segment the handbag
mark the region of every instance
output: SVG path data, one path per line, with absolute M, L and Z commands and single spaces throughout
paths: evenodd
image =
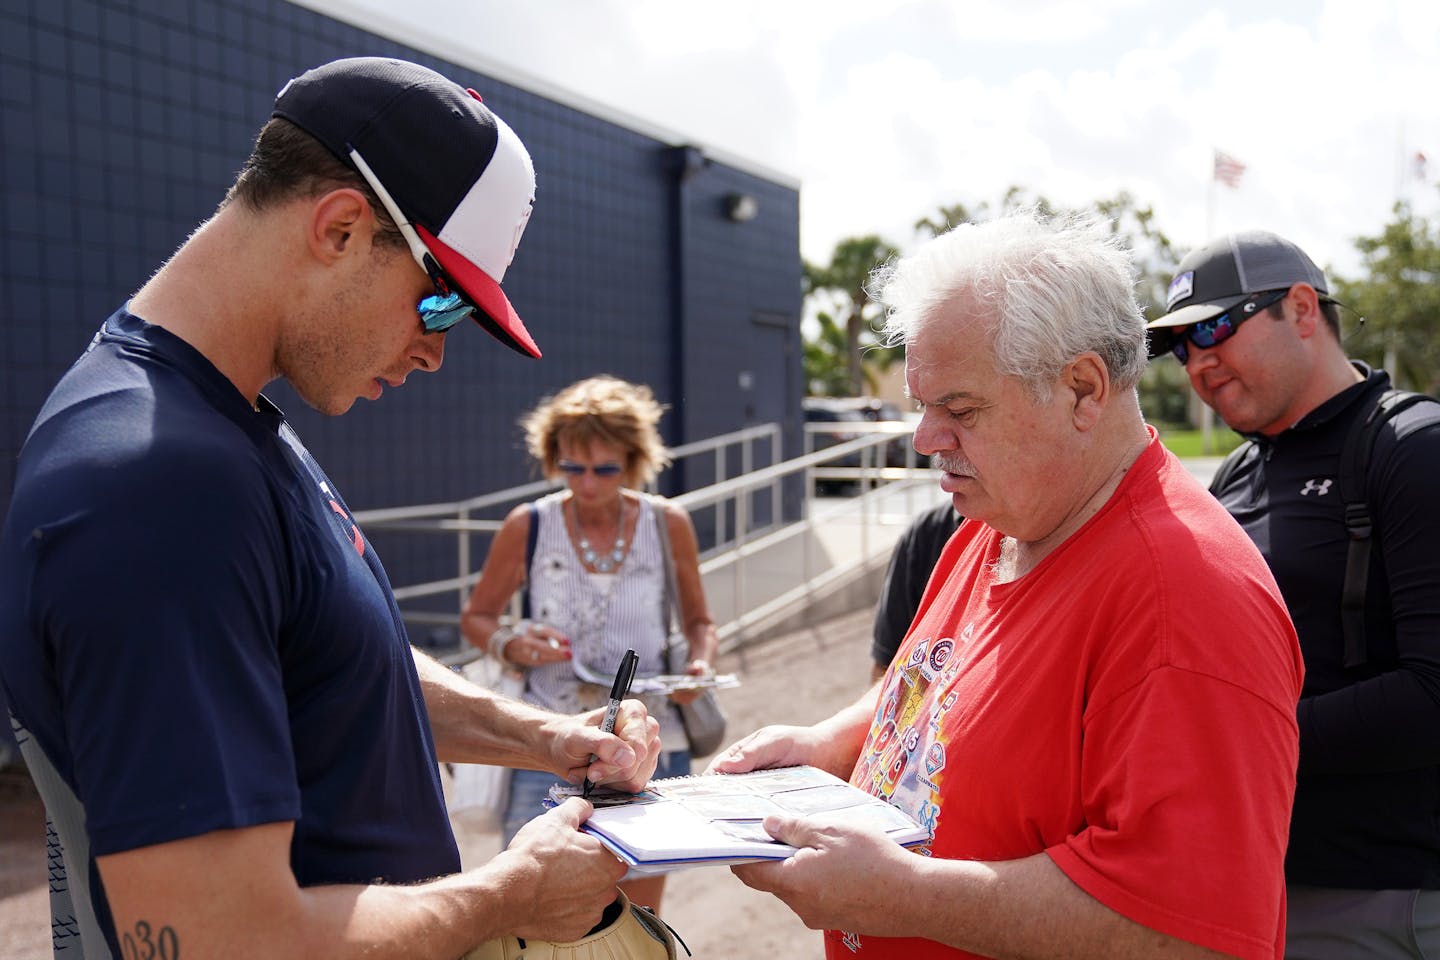
M 665 569 L 665 581 L 662 603 L 662 620 L 668 632 L 665 650 L 666 669 L 673 674 L 684 673 L 688 657 L 688 640 L 678 622 L 679 607 L 677 578 L 673 560 L 668 527 L 659 500 L 651 502 L 655 505 L 654 513 Z M 714 753 L 725 741 L 727 720 L 713 689 L 705 688 L 700 691 L 700 695 L 689 702 L 676 704 L 686 735 L 692 757 L 702 757 Z
M 451 796 L 447 809 L 453 821 L 475 831 L 492 831 L 500 828 L 508 801 L 512 770 L 508 766 L 470 763 L 455 763 L 450 765 L 452 782 Z M 467 679 L 507 697 L 518 699 L 525 688 L 523 677 L 492 658 L 482 657 L 465 665 L 461 672 Z

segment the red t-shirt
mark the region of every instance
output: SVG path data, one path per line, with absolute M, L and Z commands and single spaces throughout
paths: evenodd
M 1297 758 L 1295 710 L 1304 670 L 1287 610 L 1265 563 L 1241 528 L 1154 438 L 1102 510 L 1025 576 L 1000 585 L 990 572 L 1002 537 L 982 523 L 966 521 L 942 554 L 912 628 L 882 686 L 874 720 L 851 780 L 933 826 L 930 856 L 1003 862 L 1044 852 L 1088 895 L 1140 924 L 1213 949 L 1256 960 L 1282 957 L 1284 924 L 1283 864 Z M 953 958 L 973 955 L 926 940 L 885 938 L 826 931 L 827 958 Z

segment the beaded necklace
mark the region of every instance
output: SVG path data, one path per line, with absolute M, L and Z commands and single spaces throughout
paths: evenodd
M 578 508 L 574 509 L 575 527 L 579 537 L 578 544 L 579 553 L 584 564 L 594 569 L 597 573 L 606 574 L 613 572 L 625 557 L 626 542 L 624 538 L 624 498 L 622 493 L 618 506 L 617 515 L 617 534 L 613 546 L 606 555 L 599 554 L 586 537 L 580 522 Z M 574 507 L 574 500 L 569 503 Z

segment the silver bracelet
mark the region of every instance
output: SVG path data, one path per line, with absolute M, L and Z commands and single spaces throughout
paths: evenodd
M 502 625 L 493 632 L 487 644 L 489 655 L 503 664 L 506 662 L 504 655 L 505 649 L 512 640 L 529 632 L 531 624 L 529 620 L 522 620 L 513 625 Z
M 492 633 L 487 642 L 486 650 L 490 656 L 498 661 L 503 662 L 503 651 L 505 646 L 514 636 L 513 630 L 508 626 L 499 626 Z

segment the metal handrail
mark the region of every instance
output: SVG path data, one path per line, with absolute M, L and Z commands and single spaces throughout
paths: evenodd
M 932 473 L 917 467 L 912 449 L 904 468 L 881 466 L 880 451 L 894 436 L 908 432 L 907 424 L 851 423 L 865 435 L 782 462 L 773 453 L 771 465 L 726 478 L 723 463 L 716 463 L 717 482 L 670 498 L 691 513 L 708 508 L 716 509 L 717 532 L 727 511 L 734 516 L 733 527 L 700 562 L 709 589 L 728 568 L 729 612 L 717 626 L 723 651 L 742 644 L 748 631 L 869 563 L 874 547 L 873 526 L 906 522 L 914 512 L 910 499 L 920 477 L 933 486 Z M 480 573 L 470 563 L 469 534 L 498 531 L 503 520 L 468 517 L 470 511 L 526 499 L 558 487 L 555 483 L 526 484 L 448 504 L 431 504 L 357 512 L 356 518 L 363 526 L 455 536 L 459 542 L 456 576 L 394 588 L 397 601 L 404 602 L 454 591 L 457 598 L 456 613 L 404 610 L 406 621 L 439 626 L 458 625 L 459 613 Z M 783 549 L 799 537 L 802 543 L 798 582 L 774 596 L 750 597 L 746 581 L 748 559 L 770 550 Z M 769 493 L 772 517 L 780 517 L 780 491 L 787 478 L 804 476 L 806 495 L 800 520 L 790 524 L 752 525 L 751 508 L 754 495 Z M 861 548 L 851 557 L 818 570 L 813 553 L 818 529 L 858 522 Z M 730 445 L 779 438 L 779 429 L 772 423 L 673 448 L 672 459 L 703 454 Z M 860 494 L 821 510 L 810 495 L 818 479 L 856 480 Z M 905 506 L 897 518 L 884 516 L 876 504 L 881 493 L 903 489 Z M 859 454 L 860 467 L 835 466 L 831 462 Z M 753 460 L 745 455 L 742 469 Z
M 545 479 L 471 497 L 463 500 L 357 511 L 354 518 L 369 525 L 384 524 L 388 526 L 420 518 L 465 513 L 506 503 L 530 499 L 558 488 L 561 484 L 557 481 Z M 777 424 L 770 423 L 755 426 L 667 449 L 672 464 L 687 457 L 714 451 L 723 451 L 727 446 L 769 438 L 775 461 L 779 459 L 781 433 Z M 724 476 L 724 461 L 718 461 L 717 476 Z
M 413 599 L 455 589 L 457 596 L 457 616 L 479 574 L 473 568 L 470 533 L 495 533 L 503 523 L 503 519 L 472 519 L 474 512 L 506 504 L 525 501 L 559 488 L 559 481 L 545 479 L 458 501 L 356 511 L 355 518 L 361 526 L 411 532 L 456 534 L 457 577 L 395 589 L 397 600 Z M 768 440 L 771 461 L 779 461 L 781 454 L 781 431 L 777 424 L 769 423 L 748 427 L 666 450 L 672 463 L 708 452 L 714 452 L 716 477 L 726 478 L 726 449 L 737 445 L 741 448 L 742 470 L 753 462 L 752 445 Z M 777 486 L 773 494 L 778 508 L 779 491 Z M 406 618 L 419 620 L 418 615 L 409 612 Z

